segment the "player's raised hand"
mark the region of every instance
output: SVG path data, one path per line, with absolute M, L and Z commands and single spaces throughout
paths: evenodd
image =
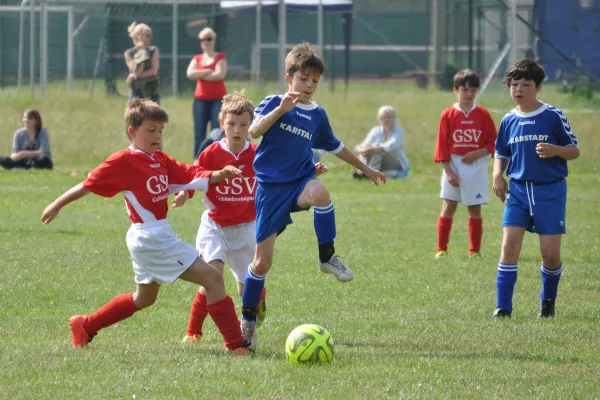
M 189 199 L 189 195 L 188 192 L 184 190 L 179 192 L 172 201 L 172 208 L 177 208 L 183 206 L 188 199 Z
M 328 170 L 327 166 L 320 162 L 316 162 L 318 163 L 315 163 L 316 172 L 315 177 L 317 177 L 327 172 Z
M 508 187 L 507 182 L 503 175 L 494 175 L 493 180 L 493 190 L 495 195 L 504 203 L 506 199 L 506 196 L 508 192 Z
M 386 182 L 386 176 L 381 172 L 377 170 L 371 169 L 373 168 L 369 168 L 365 171 L 364 172 L 366 177 L 367 177 L 374 182 L 373 183 L 377 186 L 379 186 L 379 182 L 382 182 L 384 185 Z
M 53 203 L 46 207 L 46 208 L 43 212 L 41 219 L 41 220 L 44 224 L 48 224 L 53 220 L 54 220 L 59 213 L 60 212 L 60 208 L 56 207 Z
M 218 183 L 224 180 L 229 179 L 237 175 L 241 175 L 242 171 L 234 166 L 228 165 L 221 170 L 213 172 L 213 173 L 208 183 Z
M 292 91 L 287 91 L 283 97 L 279 106 L 280 107 L 282 111 L 286 112 L 286 113 L 292 110 L 300 100 L 300 94 L 301 93 Z
M 536 152 L 539 156 L 541 158 L 550 158 L 554 157 L 558 155 L 557 148 L 555 145 L 547 143 L 538 143 L 536 146 Z

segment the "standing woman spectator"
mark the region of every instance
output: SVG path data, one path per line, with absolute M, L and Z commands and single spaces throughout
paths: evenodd
M 31 169 L 29 168 L 42 169 L 52 169 L 53 165 L 51 156 L 48 131 L 42 127 L 42 121 L 39 111 L 32 109 L 28 109 L 23 116 L 23 123 L 24 127 L 15 132 L 14 136 L 12 154 L 8 157 L 0 157 L 0 165 L 7 169 L 18 168 Z
M 227 71 L 227 62 L 225 54 L 214 51 L 215 46 L 216 34 L 212 29 L 207 27 L 199 33 L 199 37 L 203 53 L 195 56 L 191 61 L 187 69 L 187 78 L 191 80 L 196 80 L 195 100 L 193 106 L 194 126 L 194 159 L 197 159 L 201 144 L 206 137 L 208 121 L 211 121 L 211 130 L 220 128 L 219 121 L 219 114 L 221 107 L 222 99 L 226 93 L 224 81 Z
M 146 24 L 133 22 L 128 28 L 129 35 L 133 41 L 134 47 L 127 50 L 124 54 L 126 64 L 130 73 L 127 79 L 127 84 L 130 89 L 130 100 L 134 98 L 148 98 L 160 105 L 160 89 L 158 77 L 159 65 L 159 49 L 155 46 L 151 45 L 152 37 L 152 29 Z

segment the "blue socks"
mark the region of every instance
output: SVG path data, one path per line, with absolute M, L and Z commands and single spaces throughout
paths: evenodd
M 335 253 L 334 246 L 334 240 L 336 236 L 336 229 L 334 207 L 331 200 L 328 205 L 323 207 L 314 207 L 314 226 L 319 246 L 319 258 L 322 263 L 328 262 Z
M 542 288 L 540 294 L 540 300 L 555 300 L 557 296 L 557 291 L 559 282 L 561 277 L 562 269 L 562 262 L 557 269 L 552 270 L 548 268 L 542 264 L 541 268 Z
M 261 276 L 252 271 L 251 265 L 249 265 L 246 274 L 244 284 L 244 290 L 242 296 L 242 313 L 243 319 L 251 321 L 256 321 L 256 316 L 257 308 L 264 285 L 266 274 Z
M 512 314 L 512 301 L 515 284 L 517 280 L 518 264 L 506 264 L 498 262 L 496 283 L 497 293 L 497 308 L 501 308 Z

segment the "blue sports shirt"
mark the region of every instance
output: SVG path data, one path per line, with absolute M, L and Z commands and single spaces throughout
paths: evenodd
M 316 171 L 312 159 L 312 148 L 321 149 L 337 155 L 345 146 L 334 135 L 325 110 L 314 102 L 309 104 L 303 104 L 299 103 L 289 112 L 276 121 L 270 129 L 265 132 L 257 149 L 254 164 L 257 180 L 261 183 L 286 183 L 314 176 Z M 272 112 L 281 102 L 283 96 L 275 95 L 266 97 L 255 110 L 254 122 Z
M 554 157 L 547 159 L 540 158 L 536 151 L 536 144 L 541 143 L 547 143 L 560 146 L 578 146 L 578 139 L 573 133 L 566 117 L 560 110 L 548 104 L 543 103 L 541 107 L 533 112 L 525 113 L 520 112 L 515 108 L 505 115 L 501 122 L 495 146 L 495 157 L 508 159 L 507 176 L 512 179 L 525 181 L 542 182 L 552 182 L 565 178 L 568 174 L 567 161 L 559 157 Z

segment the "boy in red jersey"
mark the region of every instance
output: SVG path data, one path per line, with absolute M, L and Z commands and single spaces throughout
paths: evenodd
M 454 91 L 459 102 L 444 111 L 441 115 L 435 153 L 435 162 L 443 165 L 440 196 L 443 200 L 441 214 L 438 220 L 438 242 L 436 258 L 447 256 L 448 244 L 454 215 L 459 201 L 468 208 L 469 252 L 471 257 L 481 257 L 480 251 L 483 228 L 481 212 L 481 204 L 487 204 L 489 197 L 489 188 L 487 159 L 494 154 L 496 135 L 495 125 L 488 111 L 484 108 L 474 104 L 474 99 L 480 84 L 479 76 L 469 68 L 457 73 L 454 77 Z
M 91 192 L 104 197 L 112 197 L 120 192 L 124 195 L 128 214 L 133 223 L 126 236 L 128 248 L 132 259 L 137 287 L 135 292 L 119 295 L 97 311 L 89 315 L 71 316 L 70 325 L 74 347 L 82 347 L 88 344 L 98 331 L 129 317 L 154 303 L 163 282 L 173 283 L 178 278 L 201 285 L 207 289 L 207 309 L 224 338 L 226 350 L 244 354 L 251 353 L 244 341 L 232 299 L 226 295 L 222 274 L 200 259 L 195 248 L 177 238 L 167 222 L 168 194 L 190 189 L 207 190 L 209 184 L 217 183 L 240 174 L 240 170 L 230 166 L 214 172 L 199 167 L 179 163 L 161 151 L 163 127 L 168 120 L 168 114 L 153 101 L 136 99 L 129 103 L 125 112 L 126 133 L 130 143 L 130 148 L 113 154 L 90 174 L 88 178 L 63 194 L 45 209 L 41 219 L 46 224 L 50 223 L 66 205 L 85 196 Z
M 253 165 L 257 144 L 246 141 L 254 112 L 254 105 L 242 94 L 234 93 L 224 96 L 220 114 L 220 123 L 224 130 L 225 138 L 210 145 L 200 154 L 196 164 L 207 170 L 218 170 L 232 165 L 242 171 L 241 175 L 212 186 L 206 192 L 203 204 L 207 209 L 203 214 L 196 241 L 196 247 L 202 258 L 223 272 L 225 258 L 237 283 L 239 296 L 243 293 L 245 275 L 247 267 L 254 258 L 256 243 L 256 208 L 255 201 L 256 179 Z M 201 341 L 203 324 L 208 314 L 206 306 L 206 290 L 201 286 L 192 304 L 189 323 L 183 342 Z M 262 322 L 266 313 L 265 289 L 263 288 L 259 304 L 258 322 Z M 192 193 L 188 191 L 182 191 L 174 198 L 174 207 L 182 206 Z M 328 170 L 319 162 L 316 166 L 317 175 Z

